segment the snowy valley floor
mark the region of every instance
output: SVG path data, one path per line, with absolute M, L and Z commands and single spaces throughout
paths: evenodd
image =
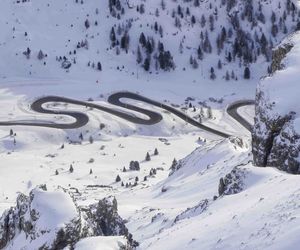
M 179 86 L 174 85 L 173 90 L 164 92 L 164 96 L 160 96 L 161 89 L 150 86 L 146 88 L 134 83 L 126 90 L 137 91 L 156 100 L 181 105 L 177 108 L 188 106 L 184 102 L 187 97 L 195 98 L 192 102 L 196 109 L 190 108 L 184 111 L 194 117 L 200 114 L 200 102 L 206 100 L 206 104 L 212 107 L 213 119 L 203 118 L 203 124 L 231 133 L 243 139 L 241 145 L 238 140 L 223 139 L 188 125 L 183 121 L 168 113 L 142 103 L 137 105 L 162 113 L 164 118 L 162 122 L 153 126 L 139 126 L 114 117 L 108 114 L 71 105 L 58 104 L 52 108 L 83 111 L 87 113 L 91 120 L 83 129 L 65 131 L 53 129 L 25 127 L 0 127 L 0 212 L 14 205 L 18 192 L 28 194 L 31 189 L 41 184 L 47 184 L 48 189 L 55 189 L 59 186 L 66 188 L 73 194 L 78 204 L 89 204 L 112 194 L 117 198 L 119 211 L 122 218 L 126 219 L 129 230 L 140 244 L 141 249 L 296 249 L 300 215 L 298 177 L 283 173 L 271 168 L 254 168 L 251 162 L 250 134 L 239 124 L 227 115 L 225 111 L 227 105 L 238 99 L 251 98 L 249 87 L 228 86 L 224 95 L 216 94 L 215 99 L 225 98 L 221 103 L 209 98 L 213 91 L 201 92 L 201 86 L 196 85 L 185 91 L 179 91 Z M 51 121 L 55 118 L 60 122 L 68 122 L 70 118 L 36 114 L 29 110 L 30 101 L 40 96 L 54 94 L 86 100 L 90 97 L 97 103 L 109 106 L 105 101 L 109 94 L 123 88 L 122 84 L 96 86 L 91 82 L 81 91 L 83 83 L 39 80 L 23 80 L 3 81 L 0 96 L 1 103 L 0 120 L 27 120 L 38 119 Z M 219 197 L 219 179 L 229 174 L 235 169 L 223 196 Z M 128 170 L 130 160 L 140 161 L 141 171 L 123 171 L 124 166 Z M 239 110 L 250 122 L 254 115 L 253 107 Z M 84 139 L 81 145 L 70 144 L 69 141 L 78 141 L 79 133 L 83 134 Z M 175 157 L 178 161 L 177 170 L 171 174 L 170 168 Z M 16 133 L 16 144 L 9 134 L 10 128 Z M 147 151 L 151 157 L 151 161 L 144 161 Z M 118 174 L 121 178 L 121 182 L 114 182 Z M 156 169 L 156 174 L 149 176 L 152 169 Z M 156 147 L 160 155 L 153 156 Z M 71 164 L 74 169 L 73 173 L 68 172 Z M 101 123 L 105 124 L 105 128 L 99 129 Z M 132 187 L 137 176 L 137 185 Z M 238 89 L 235 95 L 232 95 L 234 89 Z M 93 143 L 88 142 L 92 135 Z M 126 188 L 126 183 L 133 184 Z M 125 186 L 121 187 L 122 180 Z

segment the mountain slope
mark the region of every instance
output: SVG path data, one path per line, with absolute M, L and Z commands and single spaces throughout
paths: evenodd
M 299 17 L 295 2 L 290 0 L 283 4 L 281 1 L 260 1 L 224 0 L 220 2 L 212 1 L 173 1 L 169 2 L 160 0 L 148 1 L 137 0 L 133 1 L 118 0 L 114 1 L 58 1 L 50 0 L 41 2 L 36 0 L 28 1 L 14 1 L 4 0 L 1 7 L 7 11 L 0 17 L 0 26 L 3 31 L 0 36 L 0 55 L 7 60 L 1 62 L 2 76 L 37 77 L 54 77 L 65 76 L 66 69 L 73 78 L 88 76 L 97 79 L 105 77 L 106 73 L 122 71 L 134 77 L 144 75 L 143 68 L 153 73 L 160 74 L 164 71 L 175 70 L 187 75 L 193 72 L 198 74 L 207 79 L 235 80 L 246 78 L 260 78 L 267 70 L 268 62 L 271 58 L 271 48 L 282 40 L 284 36 L 292 32 L 297 28 Z

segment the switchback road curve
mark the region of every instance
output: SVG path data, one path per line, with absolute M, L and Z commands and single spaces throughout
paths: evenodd
M 229 105 L 227 109 L 227 113 L 233 118 L 236 120 L 249 131 L 252 132 L 252 125 L 238 113 L 238 109 L 245 106 L 255 105 L 255 101 L 251 100 L 246 100 L 242 101 L 238 101 Z
M 69 116 L 75 119 L 75 121 L 71 123 L 60 123 L 36 121 L 10 121 L 0 122 L 0 126 L 29 126 L 44 127 L 60 129 L 74 129 L 82 127 L 89 122 L 89 118 L 85 113 L 74 111 L 69 111 L 53 110 L 45 108 L 44 104 L 52 102 L 58 102 L 77 105 L 91 108 L 105 112 L 136 124 L 149 125 L 153 125 L 160 122 L 163 118 L 161 114 L 126 103 L 120 100 L 124 98 L 144 102 L 168 111 L 190 124 L 201 129 L 222 137 L 227 138 L 232 136 L 228 134 L 206 126 L 200 123 L 177 109 L 160 102 L 153 100 L 132 92 L 117 92 L 117 93 L 110 95 L 108 99 L 108 103 L 134 111 L 146 115 L 149 119 L 144 119 L 122 111 L 92 103 L 91 102 L 81 101 L 64 97 L 54 96 L 48 96 L 37 99 L 31 105 L 31 109 L 37 113 Z M 247 121 L 237 113 L 237 109 L 242 106 L 254 104 L 248 102 L 239 102 L 239 105 L 236 104 L 229 107 L 227 111 L 230 115 L 244 126 L 251 131 L 251 125 L 247 124 Z

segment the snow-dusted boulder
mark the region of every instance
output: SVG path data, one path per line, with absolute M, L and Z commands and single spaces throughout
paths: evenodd
M 0 219 L 0 249 L 56 249 L 73 248 L 76 243 L 83 238 L 94 236 L 123 236 L 129 247 L 133 242 L 132 237 L 129 233 L 123 221 L 117 212 L 117 203 L 115 198 L 111 197 L 105 198 L 97 203 L 86 207 L 79 207 L 68 193 L 61 189 L 53 191 L 47 191 L 46 186 L 33 189 L 28 196 L 21 194 L 18 196 L 16 206 L 9 209 L 5 212 Z
M 300 108 L 299 104 L 300 88 L 299 82 L 300 70 L 300 33 L 296 33 L 285 41 L 274 53 L 274 70 L 279 70 L 271 76 L 264 79 L 260 84 L 257 90 L 256 101 L 256 113 L 255 124 L 253 134 L 253 147 L 254 161 L 257 166 L 273 166 L 288 172 L 296 174 L 300 174 L 300 159 L 299 155 L 300 149 Z

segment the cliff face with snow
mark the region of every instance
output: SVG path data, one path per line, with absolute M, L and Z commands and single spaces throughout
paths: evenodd
M 296 33 L 289 38 L 278 48 L 274 51 L 273 66 L 273 71 L 277 71 L 272 76 L 268 77 L 261 82 L 257 90 L 256 101 L 256 114 L 255 125 L 253 133 L 253 145 L 254 161 L 257 166 L 274 166 L 285 171 L 296 174 L 300 174 L 300 131 L 299 84 L 299 69 L 300 61 L 299 57 L 300 51 L 300 34 Z
M 112 196 L 101 200 L 96 204 L 91 205 L 87 207 L 78 207 L 69 194 L 62 190 L 52 191 L 47 191 L 46 185 L 32 190 L 29 196 L 22 194 L 18 196 L 16 206 L 9 209 L 5 212 L 0 219 L 0 249 L 45 249 L 43 250 L 56 249 L 54 250 L 69 248 L 73 249 L 77 242 L 84 238 L 88 241 L 93 236 L 124 236 L 122 237 L 110 238 L 110 241 L 119 241 L 123 242 L 123 249 L 129 249 L 130 244 L 135 244 L 123 221 L 117 212 L 117 202 Z M 106 243 L 105 237 L 100 241 Z

